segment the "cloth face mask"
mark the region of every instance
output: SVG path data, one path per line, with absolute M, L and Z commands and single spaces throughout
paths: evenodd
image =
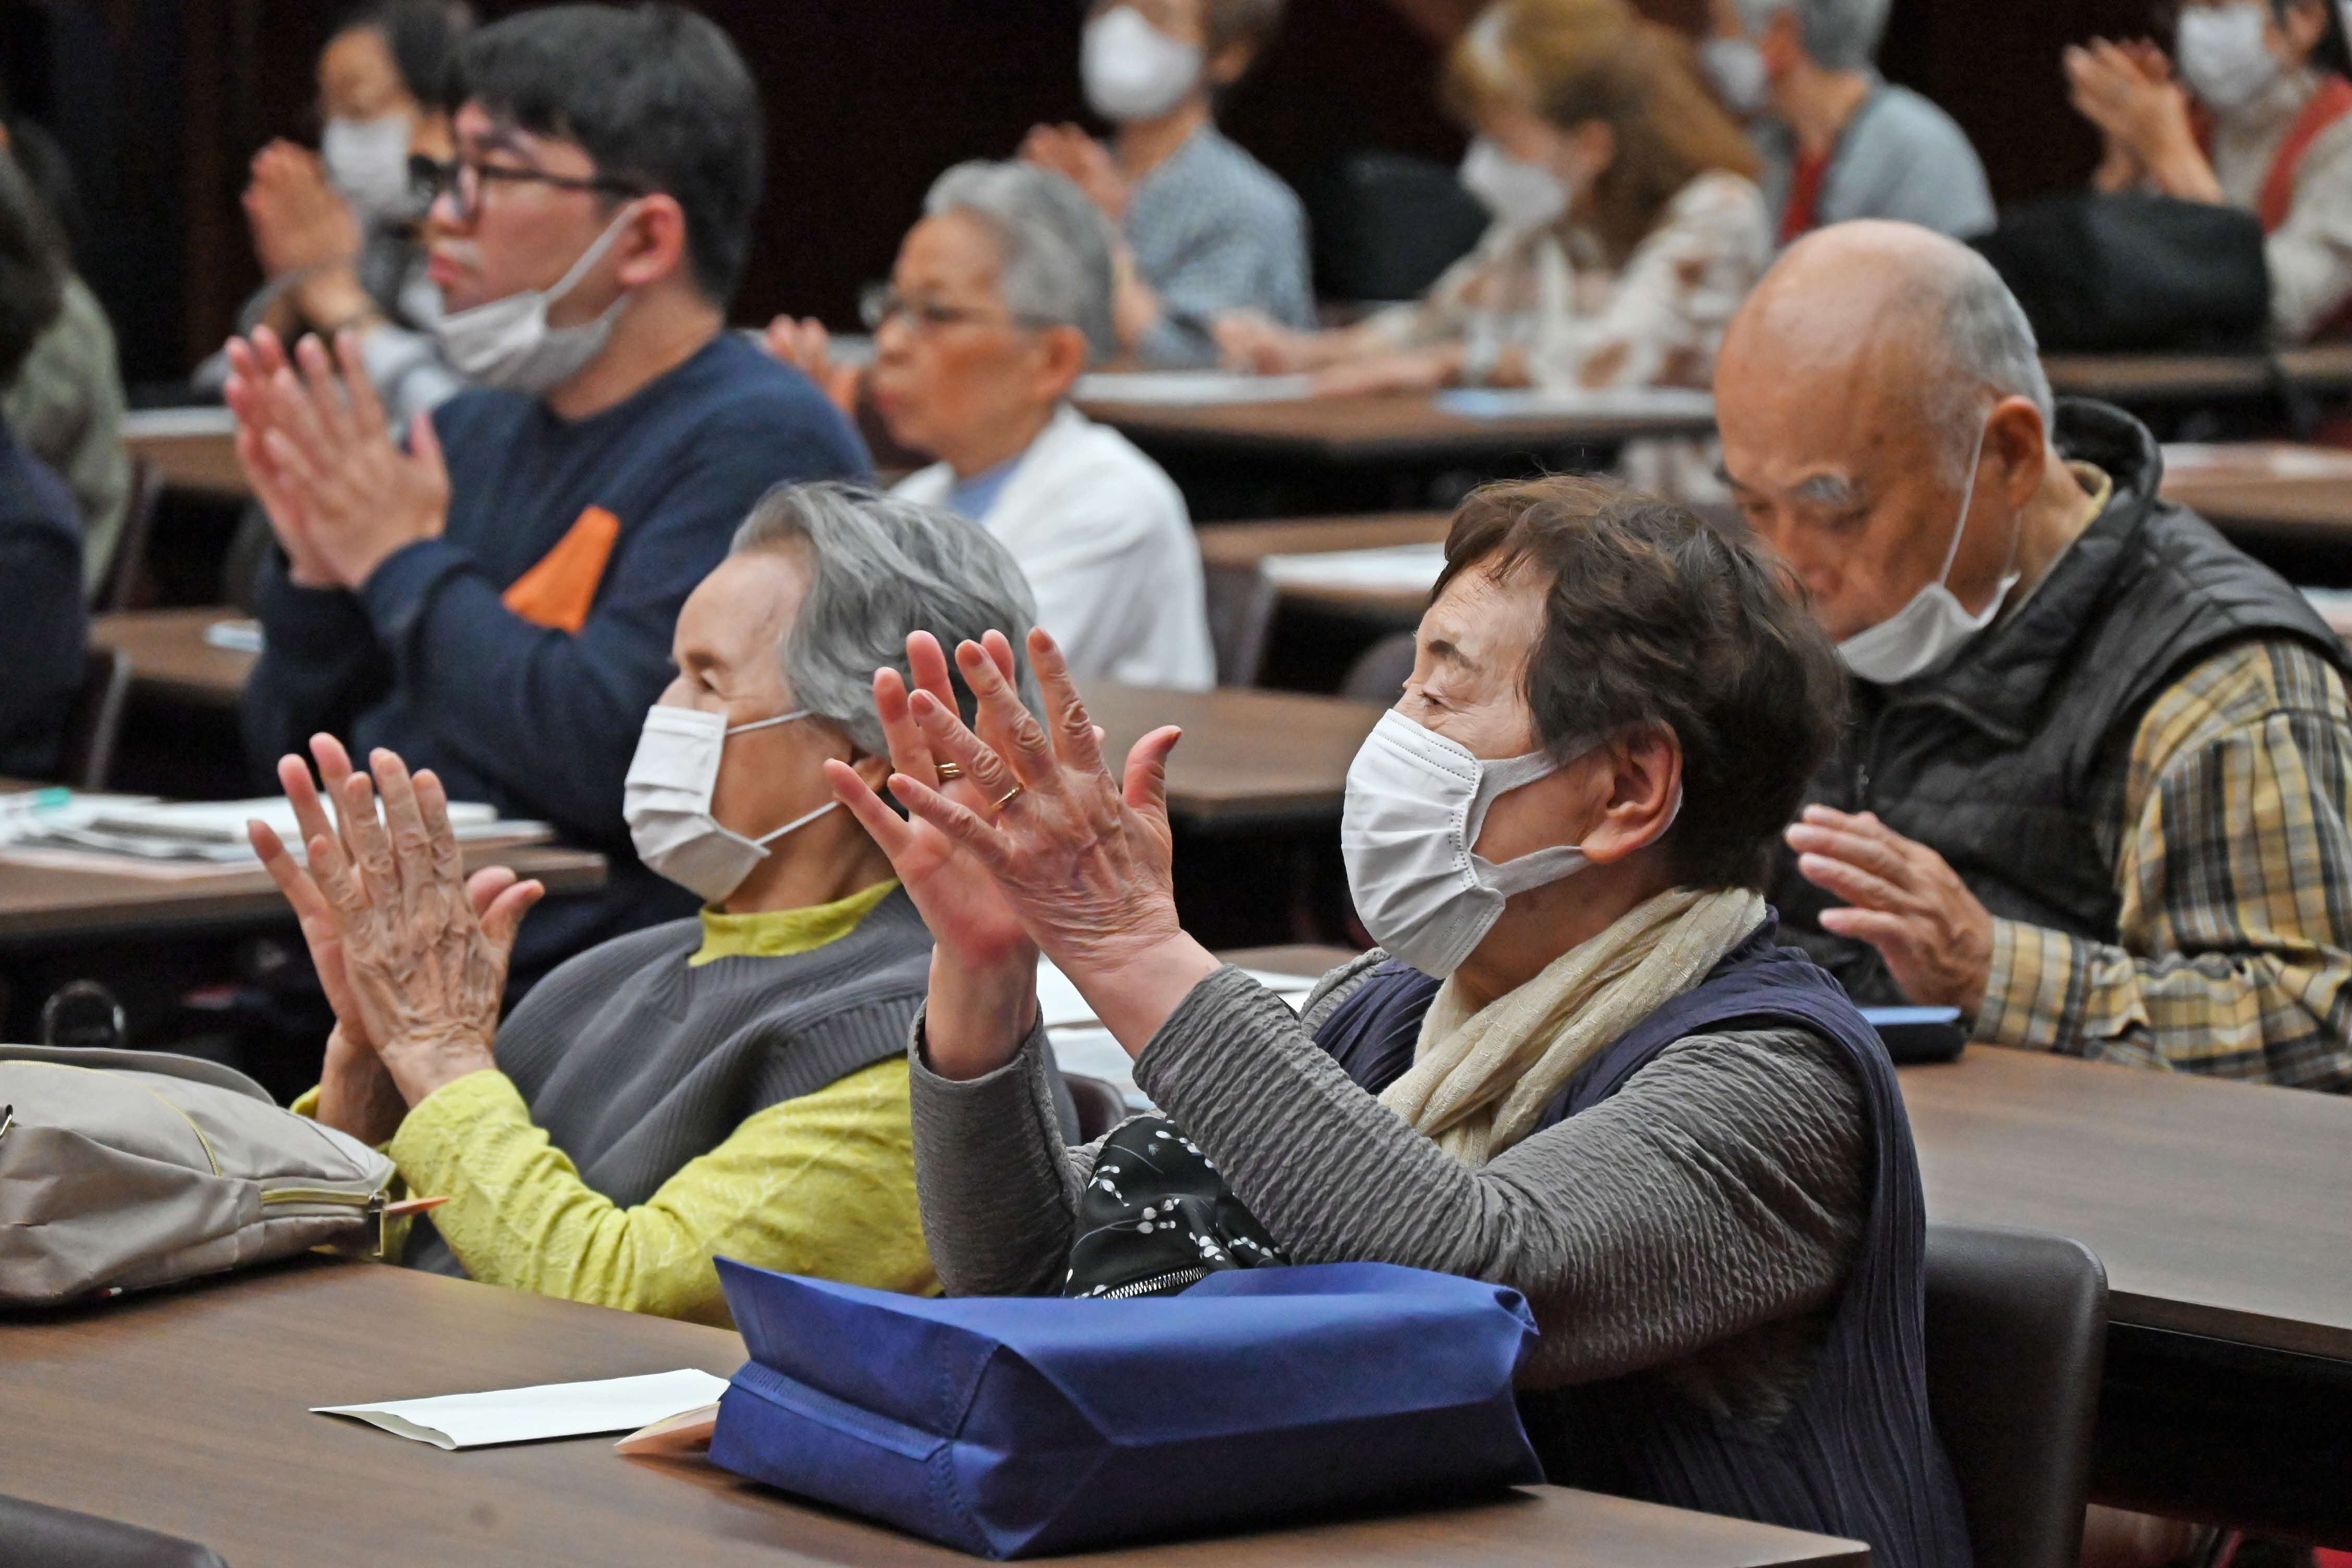
M 1851 673 L 1876 685 L 1895 685 L 1938 666 L 1992 623 L 2020 579 L 2014 562 L 2021 517 L 2013 520 L 2010 560 L 1993 595 L 1982 613 L 1971 616 L 1946 585 L 1965 529 L 1990 416 L 1990 412 L 1977 439 L 1958 517 L 1938 580 L 1924 586 L 1895 616 L 1840 642 L 1836 649 Z
M 2283 68 L 2265 44 L 2266 13 L 2262 0 L 2246 0 L 2216 7 L 2189 6 L 2181 9 L 2175 47 L 2181 77 L 2197 97 L 2214 111 L 2226 114 L 2246 105 L 2277 79 Z
M 1590 863 L 1580 848 L 1568 845 L 1538 850 L 1496 866 L 1473 851 L 1489 808 L 1499 795 L 1555 773 L 1564 764 L 1541 751 L 1509 759 L 1480 760 L 1458 743 L 1391 710 L 1382 715 L 1350 765 L 1347 779 L 1340 840 L 1351 894 L 1364 927 L 1390 955 L 1436 979 L 1448 975 L 1469 956 L 1500 916 L 1509 895 L 1567 878 Z
M 714 904 L 730 896 L 769 852 L 767 846 L 838 807 L 838 800 L 831 801 L 759 838 L 749 838 L 718 823 L 709 811 L 725 742 L 730 736 L 792 722 L 811 716 L 805 709 L 729 728 L 722 713 L 658 704 L 649 710 L 625 783 L 624 815 L 639 858 L 650 868 Z
M 1199 82 L 1205 56 L 1201 46 L 1183 43 L 1162 34 L 1132 7 L 1120 5 L 1086 25 L 1082 37 L 1081 79 L 1089 106 L 1104 118 L 1118 123 L 1154 120 L 1174 110 Z
M 365 120 L 333 118 L 327 121 L 320 141 L 320 157 L 331 183 L 343 195 L 363 225 L 399 221 L 413 216 L 415 205 L 407 165 L 412 118 L 404 111 Z
M 634 203 L 623 208 L 597 239 L 551 289 L 523 291 L 441 317 L 434 327 L 436 338 L 451 366 L 478 384 L 536 395 L 562 384 L 586 366 L 604 349 L 618 312 L 627 299 L 625 292 L 596 319 L 572 327 L 551 328 L 546 319 L 551 307 L 571 291 L 609 248 L 637 208 Z
M 1765 62 L 1757 44 L 1745 37 L 1711 37 L 1702 41 L 1697 51 L 1700 65 L 1731 110 L 1743 118 L 1759 115 L 1768 107 L 1769 83 Z
M 1473 141 L 1457 174 L 1462 184 L 1498 220 L 1513 230 L 1530 231 L 1556 223 L 1567 211 L 1575 194 L 1567 182 L 1549 168 L 1514 158 L 1491 140 L 1482 136 Z

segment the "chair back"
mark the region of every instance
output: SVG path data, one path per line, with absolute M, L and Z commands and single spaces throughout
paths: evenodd
M 1064 1073 L 1061 1078 L 1069 1089 L 1076 1112 L 1080 1142 L 1092 1143 L 1126 1120 L 1129 1112 L 1122 1093 L 1108 1081 L 1083 1075 Z
M 1932 1224 L 1927 1229 L 1926 1343 L 1927 1381 L 1934 1420 L 1958 1479 L 1978 1568 L 2075 1568 L 2080 1552 L 2107 1322 L 2107 1286 L 2101 1261 L 2078 1241 L 2031 1232 Z
M 150 459 L 138 458 L 133 461 L 133 484 L 121 531 L 98 593 L 95 608 L 104 613 L 131 608 L 144 575 L 154 522 L 166 486 L 163 470 Z
M 129 655 L 117 648 L 92 646 L 86 654 L 83 677 L 68 713 L 56 771 L 60 780 L 76 789 L 97 792 L 107 787 L 134 671 Z
M 1413 668 L 1417 647 L 1415 632 L 1398 632 L 1381 638 L 1357 658 L 1343 680 L 1339 695 L 1348 699 L 1391 706 L 1398 700 Z
M 1220 686 L 1253 686 L 1258 679 L 1279 597 L 1278 589 L 1254 563 L 1245 566 L 1203 563 L 1203 575 L 1206 610 Z
M 227 1568 L 223 1559 L 212 1550 L 198 1543 L 99 1517 L 0 1495 L 0 1563 L 40 1564 L 44 1568 Z

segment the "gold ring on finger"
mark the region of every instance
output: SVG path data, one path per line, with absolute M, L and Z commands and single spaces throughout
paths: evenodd
M 1025 786 L 1016 784 L 1001 797 L 992 803 L 992 809 L 1000 812 L 1024 792 Z
M 960 765 L 950 762 L 936 763 L 935 773 L 939 781 L 944 783 L 963 777 L 965 772 Z

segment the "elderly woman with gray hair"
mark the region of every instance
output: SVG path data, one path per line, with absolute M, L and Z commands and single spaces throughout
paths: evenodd
M 864 304 L 876 351 L 864 389 L 897 441 L 939 458 L 896 488 L 902 498 L 950 508 L 1001 539 L 1022 566 L 1036 595 L 1039 623 L 1055 637 L 1080 677 L 1197 690 L 1215 680 L 1196 544 L 1181 494 L 1160 468 L 1118 433 L 1087 420 L 1067 399 L 1089 362 L 1118 352 L 1112 319 L 1114 240 L 1098 209 L 1066 177 L 1026 163 L 971 162 L 947 170 L 927 195 L 924 216 L 904 239 L 890 282 L 872 289 Z M 858 398 L 857 373 L 834 368 L 822 326 L 780 319 L 769 331 L 770 348 L 810 372 L 847 407 Z
M 719 1253 L 777 1268 L 907 1291 L 933 1288 L 913 1186 L 905 1036 L 926 989 L 932 941 L 881 849 L 834 797 L 823 769 L 836 761 L 878 784 L 908 728 L 909 685 L 974 715 L 940 648 L 987 633 L 1003 674 L 1034 690 L 998 629 L 1026 631 L 1032 600 L 1010 555 L 985 533 L 939 510 L 827 484 L 771 491 L 681 611 L 673 645 L 677 677 L 650 712 L 627 780 L 626 816 L 644 860 L 707 900 L 701 915 L 614 939 L 557 968 L 499 1026 L 508 951 L 540 887 L 497 869 L 464 879 L 439 780 L 379 750 L 361 773 L 329 737 L 312 745 L 338 822 L 331 824 L 304 762 L 288 756 L 278 771 L 303 822 L 307 869 L 259 823 L 254 843 L 295 908 L 337 1016 L 321 1085 L 296 1109 L 389 1151 L 410 1192 L 446 1199 L 394 1253 L 412 1266 L 603 1305 L 721 1323 L 728 1318 L 711 1259 Z

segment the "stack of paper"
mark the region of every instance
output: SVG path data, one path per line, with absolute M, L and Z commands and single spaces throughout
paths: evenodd
M 314 1413 L 349 1416 L 445 1450 L 633 1430 L 714 1403 L 729 1385 L 726 1380 L 696 1368 L 661 1373 L 341 1406 L 311 1407 Z
M 11 810 L 0 797 L 0 845 L 12 850 L 89 852 L 140 860 L 251 866 L 257 858 L 247 837 L 247 822 L 257 818 L 273 828 L 299 858 L 303 855 L 302 835 L 290 801 L 281 796 L 226 802 L 163 802 L 144 796 L 77 795 L 45 790 L 32 804 Z M 447 809 L 457 838 L 525 841 L 550 837 L 546 824 L 499 818 L 493 806 L 453 802 Z
M 1260 568 L 1278 587 L 1423 595 L 1433 586 L 1444 564 L 1444 544 L 1433 542 L 1392 546 L 1265 556 Z
M 1041 1015 L 1057 1064 L 1064 1072 L 1098 1079 L 1115 1085 L 1133 1110 L 1148 1110 L 1151 1103 L 1132 1079 L 1132 1060 L 1114 1036 L 1096 1021 L 1093 1009 L 1071 981 L 1048 960 L 1039 960 L 1038 997 Z M 1302 1008 L 1316 978 L 1246 969 L 1244 973 L 1287 1002 L 1295 1009 Z

